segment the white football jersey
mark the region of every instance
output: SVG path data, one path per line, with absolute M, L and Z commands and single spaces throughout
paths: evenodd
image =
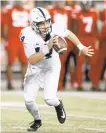
M 51 49 L 49 53 L 50 54 L 45 55 L 45 56 L 42 60 L 37 63 L 33 64 L 28 63 L 28 67 L 27 70 L 26 75 L 31 75 L 36 74 L 38 76 L 40 75 L 41 77 L 44 76 L 45 72 L 49 71 L 50 70 L 56 69 L 56 67 L 59 67 L 60 69 L 60 61 L 58 53 L 53 49 Z M 42 50 L 45 45 L 46 45 L 45 41 L 41 38 L 39 34 L 37 34 L 30 26 L 28 27 L 27 27 L 22 30 L 21 29 L 20 40 L 23 42 L 25 53 L 28 59 L 32 54 L 33 54 L 37 52 L 43 51 Z M 52 25 L 52 29 L 51 36 L 55 35 L 59 35 L 65 37 L 68 35 L 69 31 L 69 30 L 64 28 L 64 26 L 62 27 L 58 27 L 60 26 L 55 23 Z

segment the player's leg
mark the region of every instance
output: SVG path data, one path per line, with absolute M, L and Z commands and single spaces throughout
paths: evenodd
M 90 79 L 91 79 L 92 83 L 92 85 L 91 90 L 94 91 L 98 90 L 98 85 L 100 77 L 100 75 L 99 77 L 100 72 L 96 70 L 98 70 L 96 67 L 100 68 L 99 64 L 97 67 L 98 62 L 97 64 L 98 61 L 96 60 L 97 56 L 96 57 L 96 53 L 95 51 L 95 55 L 92 56 L 92 58 L 89 58 L 89 63 L 91 67 L 89 68 L 91 68 L 88 74 Z M 102 64 L 101 63 L 101 65 L 102 65 Z
M 20 41 L 19 43 L 18 41 L 19 47 L 19 53 L 18 51 L 19 60 L 21 64 L 21 72 L 22 76 L 21 74 L 22 78 L 22 90 L 23 88 L 23 82 L 26 71 L 27 67 L 27 62 L 28 64 L 27 58 L 26 58 L 23 46 Z
M 91 81 L 92 81 L 92 85 L 91 89 L 92 91 L 99 90 L 98 88 L 99 78 L 99 72 L 98 74 L 99 70 L 98 72 L 97 67 L 99 68 L 101 65 L 102 64 L 98 64 L 98 59 L 100 51 L 99 47 L 96 45 L 96 43 L 97 39 L 95 37 L 91 37 L 90 40 L 91 45 L 94 50 L 94 56 L 93 54 L 92 58 L 88 58 L 88 62 L 90 65 L 90 69 L 88 73 L 88 75 Z
M 55 70 L 51 72 L 52 71 L 48 71 L 45 76 L 45 80 L 44 91 L 44 99 L 46 103 L 50 106 L 54 106 L 57 114 L 57 117 L 59 121 L 61 124 L 65 122 L 66 116 L 66 115 L 63 105 L 62 101 L 57 98 L 56 94 L 58 86 L 59 75 L 60 73 L 60 68 L 57 67 L 55 63 Z
M 61 68 L 59 80 L 58 90 L 63 90 L 63 86 L 64 88 L 63 83 L 65 72 L 65 63 L 67 55 L 66 52 L 64 55 L 60 55 L 61 64 Z
M 93 57 L 92 55 L 92 57 L 89 62 L 90 62 L 91 66 L 91 70 L 89 72 L 89 78 L 91 79 L 92 83 L 91 91 L 92 90 L 93 91 L 100 91 L 100 88 L 98 86 L 101 74 L 103 67 L 105 57 L 106 53 L 105 50 L 106 48 L 102 46 L 106 46 L 101 44 L 101 48 L 100 46 L 99 51 L 96 51 L 95 49 L 95 53 Z
M 34 79 L 34 76 L 28 76 L 25 78 L 24 87 L 24 99 L 26 107 L 30 114 L 33 116 L 34 120 L 33 122 L 27 130 L 30 131 L 35 131 L 40 127 L 42 123 L 41 122 L 40 114 L 39 114 L 37 105 L 36 105 L 35 101 L 39 88 L 39 86 Z
M 74 51 L 71 51 L 68 56 L 66 63 L 66 69 L 64 69 L 68 71 L 66 72 L 70 74 L 70 83 L 72 88 L 75 88 L 76 82 L 76 75 L 75 71 L 76 63 L 76 55 L 72 52 Z
M 15 47 L 11 42 L 7 42 L 9 43 L 6 43 L 6 47 L 4 48 L 6 48 L 7 56 L 7 65 L 6 70 L 7 82 L 7 86 L 8 90 L 9 90 L 13 89 L 12 80 L 12 65 L 14 62 L 17 56 L 17 47 Z
M 13 85 L 12 84 L 12 72 L 11 67 L 12 69 L 12 63 L 11 65 L 8 61 L 6 69 L 7 71 L 6 70 L 7 78 L 7 89 L 10 90 L 14 89 Z
M 60 55 L 61 67 L 60 75 L 59 79 L 58 90 L 66 89 L 64 87 L 66 86 L 64 85 L 65 83 L 64 84 L 65 80 L 64 75 L 66 75 L 67 71 L 67 67 L 66 69 L 65 65 L 67 58 L 68 55 L 72 49 L 72 45 L 71 41 L 67 40 L 67 51 L 63 54 L 65 55 Z
M 82 71 L 82 67 L 85 60 L 85 56 L 83 55 L 79 55 L 81 56 L 77 55 L 76 58 L 76 63 L 77 61 L 76 66 L 76 70 L 75 68 L 76 76 L 76 82 L 78 85 L 77 90 L 80 91 L 82 90 L 82 84 L 83 78 Z

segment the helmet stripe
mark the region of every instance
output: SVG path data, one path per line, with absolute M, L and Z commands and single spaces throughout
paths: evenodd
M 37 8 L 42 14 L 45 19 L 46 19 L 46 17 L 44 13 L 41 9 L 42 8 Z

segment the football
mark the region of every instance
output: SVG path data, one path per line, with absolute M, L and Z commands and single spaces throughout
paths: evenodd
M 63 54 L 67 49 L 67 43 L 65 39 L 63 37 L 59 36 L 58 39 L 58 45 L 53 45 L 54 50 L 58 53 L 61 54 Z

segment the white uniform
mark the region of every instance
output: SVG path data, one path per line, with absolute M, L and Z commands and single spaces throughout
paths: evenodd
M 25 76 L 24 85 L 24 89 L 25 93 L 24 98 L 25 96 L 25 101 L 33 101 L 36 99 L 34 99 L 38 92 L 39 88 L 44 88 L 44 99 L 54 99 L 56 98 L 56 94 L 58 86 L 58 82 L 60 73 L 61 66 L 59 56 L 57 52 L 53 49 L 49 52 L 49 54 L 45 56 L 42 60 L 37 63 L 33 64 L 28 63 L 28 66 L 27 71 Z M 25 51 L 25 53 L 28 59 L 32 54 L 33 54 L 36 52 L 40 52 L 45 46 L 45 41 L 41 38 L 39 34 L 35 34 L 37 33 L 29 26 L 30 27 L 24 28 L 21 32 L 21 40 L 23 43 Z M 52 31 L 51 36 L 55 35 L 60 35 L 66 37 L 69 32 L 70 31 L 66 29 L 63 27 L 59 27 L 55 22 L 52 27 Z

